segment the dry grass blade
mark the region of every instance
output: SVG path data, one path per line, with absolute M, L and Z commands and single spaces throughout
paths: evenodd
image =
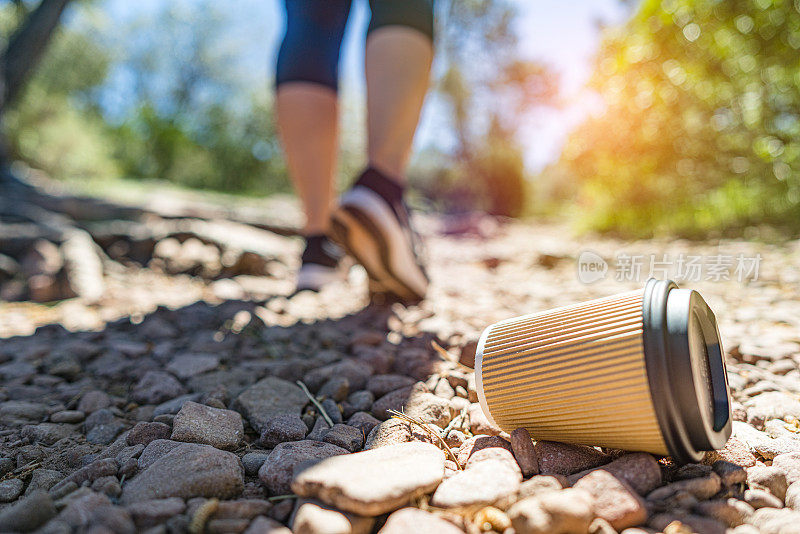
M 273 502 L 295 498 L 299 497 L 295 494 L 286 494 L 282 495 L 274 496 L 266 498 L 268 501 Z
M 422 422 L 404 413 L 393 410 L 386 410 L 391 414 L 393 418 L 397 418 L 417 426 L 435 439 L 438 445 L 448 456 L 455 464 L 458 469 L 462 470 L 455 455 L 438 432 L 436 432 L 431 429 Z
M 431 345 L 433 349 L 437 351 L 442 358 L 446 360 L 454 363 L 458 363 L 458 358 L 452 355 L 445 349 L 434 340 L 431 340 Z
M 307 397 L 312 402 L 328 425 L 331 429 L 334 425 L 334 424 L 324 409 L 321 404 L 310 392 L 307 387 L 302 381 L 299 380 L 295 382 L 302 390 Z

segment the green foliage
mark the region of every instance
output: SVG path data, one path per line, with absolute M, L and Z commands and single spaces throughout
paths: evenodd
M 800 19 L 800 2 L 785 0 L 645 0 L 635 17 L 624 27 L 607 36 L 599 56 L 592 84 L 605 100 L 606 112 L 587 121 L 569 140 L 557 169 L 549 172 L 560 179 L 566 175 L 578 180 L 578 210 L 583 227 L 635 236 L 672 232 L 694 237 L 713 233 L 738 234 L 747 226 L 767 223 L 794 232 L 800 230 Z
M 12 157 L 22 160 L 59 178 L 93 178 L 118 175 L 119 168 L 112 156 L 112 143 L 107 137 L 105 123 L 90 103 L 92 89 L 105 78 L 109 62 L 107 57 L 93 41 L 86 36 L 73 32 L 59 31 L 54 38 L 47 53 L 18 101 L 4 113 L 4 132 L 7 138 Z M 15 25 L 15 14 L 9 5 L 0 11 L 0 25 L 11 30 Z
M 194 3 L 195 10 L 185 10 L 186 6 L 165 1 L 158 17 L 151 14 L 124 27 L 110 27 L 95 7 L 77 4 L 79 22 L 58 30 L 42 62 L 19 100 L 5 112 L 3 127 L 13 156 L 62 179 L 157 178 L 186 186 L 230 192 L 267 194 L 289 188 L 273 125 L 271 104 L 262 86 L 254 97 L 250 86 L 238 79 L 231 56 L 235 51 L 219 43 L 222 33 L 230 29 L 221 20 L 224 10 L 214 2 Z M 0 9 L 0 28 L 14 28 L 18 14 L 8 4 Z M 107 82 L 114 75 L 131 81 L 121 88 Z M 116 103 L 109 110 L 108 101 Z

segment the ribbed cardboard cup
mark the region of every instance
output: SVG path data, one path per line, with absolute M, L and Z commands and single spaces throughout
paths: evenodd
M 485 328 L 476 351 L 475 374 L 480 404 L 487 417 L 506 432 L 524 426 L 535 440 L 559 441 L 668 455 L 681 462 L 698 462 L 706 450 L 721 448 L 731 435 L 730 404 L 726 370 L 715 316 L 698 292 L 678 288 L 673 281 L 650 279 L 643 289 L 502 321 Z

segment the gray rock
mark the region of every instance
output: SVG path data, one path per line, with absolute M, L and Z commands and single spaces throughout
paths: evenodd
M 323 385 L 317 393 L 317 397 L 328 398 L 336 402 L 342 402 L 348 397 L 350 388 L 349 382 L 347 378 L 343 376 L 333 376 Z
M 302 381 L 313 391 L 317 391 L 331 378 L 335 376 L 339 376 L 347 378 L 350 387 L 354 390 L 363 389 L 371 373 L 371 369 L 355 360 L 349 359 L 320 367 L 312 370 L 305 374 Z
M 159 458 L 125 485 L 123 489 L 122 500 L 126 504 L 140 501 L 166 497 L 176 497 L 187 498 L 200 496 L 205 497 L 230 498 L 239 495 L 244 487 L 243 468 L 237 456 L 210 446 L 186 443 L 181 445 Z
M 167 366 L 167 370 L 176 376 L 183 379 L 189 378 L 214 369 L 219 366 L 220 360 L 218 356 L 212 354 L 194 353 L 184 353 L 174 357 Z
M 43 404 L 24 401 L 9 400 L 0 403 L 0 424 L 11 426 L 33 422 L 38 422 L 43 420 L 47 415 L 48 411 L 47 406 Z
M 13 478 L 0 482 L 0 503 L 6 503 L 17 499 L 22 492 L 24 485 L 23 481 L 19 479 Z
M 15 468 L 16 462 L 11 458 L 4 457 L 0 457 L 0 477 L 1 477 L 10 472 Z
M 182 499 L 175 497 L 170 498 L 149 500 L 130 504 L 126 507 L 137 527 L 141 529 L 152 527 L 162 523 L 171 517 L 182 513 L 186 509 L 186 505 Z
M 81 411 L 75 410 L 66 410 L 53 413 L 50 417 L 50 421 L 54 423 L 78 423 L 82 422 L 85 418 L 85 413 Z
M 163 423 L 155 422 L 139 422 L 129 432 L 126 437 L 126 443 L 129 445 L 135 445 L 140 444 L 145 446 L 157 439 L 169 439 L 171 431 L 170 426 Z
M 513 470 L 508 466 L 508 462 L 496 459 L 488 459 L 479 462 L 465 470 L 457 473 L 441 483 L 432 496 L 431 504 L 435 506 L 445 508 L 476 505 L 481 504 L 492 504 L 514 493 L 518 490 L 522 477 L 519 469 Z
M 321 403 L 323 409 L 328 416 L 334 424 L 341 423 L 343 422 L 342 414 L 336 402 L 331 399 L 324 399 Z
M 85 494 L 71 496 L 66 506 L 58 516 L 58 520 L 67 524 L 77 531 L 86 532 L 98 531 L 105 532 L 112 532 L 122 534 L 134 534 L 135 526 L 128 513 L 124 508 L 112 505 L 109 499 L 104 495 L 90 491 Z
M 361 411 L 355 413 L 348 419 L 347 423 L 348 425 L 356 428 L 362 432 L 364 436 L 368 436 L 374 427 L 375 428 L 380 422 L 380 421 L 368 413 Z
M 44 524 L 56 515 L 56 511 L 55 506 L 50 496 L 46 492 L 38 491 L 27 496 L 6 508 L 0 510 L 0 525 L 4 530 L 12 532 L 16 531 L 25 532 L 33 530 Z
M 281 495 L 291 493 L 291 482 L 295 467 L 304 462 L 311 460 L 319 460 L 338 455 L 349 454 L 347 450 L 331 444 L 310 440 L 301 440 L 301 441 L 281 443 L 275 447 L 259 470 L 258 475 L 271 495 Z
M 58 471 L 50 469 L 40 468 L 33 471 L 30 481 L 26 490 L 26 495 L 38 490 L 48 491 L 49 490 L 63 479 L 64 479 L 64 475 Z
M 111 399 L 107 393 L 99 390 L 92 390 L 83 394 L 78 404 L 77 409 L 85 413 L 89 414 L 101 409 L 111 406 Z
M 160 416 L 170 414 L 177 414 L 184 404 L 188 401 L 198 401 L 203 394 L 198 393 L 194 393 L 190 394 L 186 394 L 164 402 L 155 407 L 153 414 L 153 418 Z
M 361 449 L 364 443 L 364 436 L 360 429 L 343 424 L 336 424 L 326 432 L 323 438 L 323 441 L 339 446 L 351 452 L 355 452 Z
M 242 456 L 241 460 L 245 470 L 245 473 L 249 476 L 256 476 L 260 468 L 269 456 L 269 451 L 253 451 Z
M 183 387 L 174 376 L 168 373 L 160 371 L 148 371 L 139 381 L 134 387 L 131 392 L 131 399 L 142 404 L 158 404 L 187 393 Z
M 252 521 L 244 534 L 292 534 L 291 530 L 274 520 L 263 516 L 259 516 Z
M 412 378 L 404 375 L 391 374 L 373 375 L 367 380 L 366 389 L 373 394 L 375 398 L 379 398 L 393 391 L 414 385 L 416 381 Z
M 444 453 L 433 445 L 421 443 L 410 443 L 383 447 L 352 454 L 331 457 L 303 470 L 295 476 L 290 489 L 300 496 L 315 498 L 342 510 L 365 516 L 376 516 L 396 509 L 408 503 L 412 496 L 431 491 L 441 482 L 444 474 Z
M 166 439 L 158 439 L 149 443 L 141 453 L 138 459 L 138 470 L 146 470 L 150 465 L 163 456 L 183 444 L 179 442 Z
M 91 413 L 84 422 L 84 428 L 87 432 L 86 439 L 91 443 L 106 445 L 110 443 L 124 430 L 126 426 L 123 422 L 116 418 L 111 410 L 106 408 L 102 408 Z
M 362 390 L 353 393 L 348 396 L 346 403 L 352 411 L 349 416 L 357 412 L 368 412 L 370 411 L 375 399 L 374 395 L 370 391 Z
M 260 433 L 264 430 L 266 422 L 273 417 L 286 414 L 301 416 L 303 407 L 308 403 L 308 399 L 299 387 L 287 381 L 272 377 L 267 377 L 254 384 L 241 393 L 235 402 L 235 408 L 247 419 L 251 426 Z
M 241 415 L 236 411 L 215 408 L 188 401 L 183 406 L 174 419 L 171 439 L 175 441 L 182 441 L 212 445 L 220 449 L 229 450 L 235 449 L 244 437 L 244 429 Z
M 71 436 L 76 433 L 75 429 L 70 425 L 53 423 L 40 423 L 36 425 L 28 425 L 23 428 L 21 433 L 22 437 L 27 439 L 34 443 L 50 446 L 60 440 Z
M 272 417 L 264 422 L 263 429 L 259 442 L 263 446 L 269 448 L 273 448 L 281 443 L 291 441 L 298 441 L 304 439 L 308 431 L 307 427 L 299 415 L 293 414 L 284 414 Z

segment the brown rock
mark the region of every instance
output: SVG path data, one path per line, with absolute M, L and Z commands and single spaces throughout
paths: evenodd
M 513 505 L 508 511 L 508 515 L 517 534 L 563 534 L 586 533 L 594 516 L 591 496 L 583 490 L 573 489 L 567 489 L 560 491 L 546 492 L 542 495 L 526 498 Z
M 475 435 L 481 434 L 488 435 L 498 435 L 503 432 L 499 427 L 492 423 L 484 413 L 479 403 L 472 403 L 469 407 L 468 412 L 470 423 L 470 430 Z
M 777 455 L 773 460 L 772 466 L 782 470 L 786 473 L 786 479 L 789 485 L 800 479 L 800 452 L 793 452 L 791 453 Z
M 385 524 L 379 532 L 379 534 L 407 534 L 412 532 L 415 534 L 462 534 L 463 531 L 452 523 L 433 514 L 419 509 L 409 507 L 397 511 L 390 515 Z
M 736 437 L 731 437 L 722 449 L 714 451 L 707 452 L 703 463 L 712 464 L 716 461 L 722 460 L 744 467 L 750 467 L 756 464 L 756 457 L 752 453 L 748 445 Z
M 345 511 L 364 516 L 375 516 L 394 510 L 408 503 L 412 496 L 430 491 L 440 484 L 444 474 L 444 453 L 433 445 L 422 443 L 406 443 L 383 447 L 357 453 L 329 458 L 314 465 L 297 474 L 291 484 L 292 491 L 300 496 L 318 499 Z
M 704 501 L 697 504 L 694 509 L 699 514 L 710 517 L 721 522 L 731 528 L 736 527 L 746 522 L 752 515 L 754 511 L 753 507 L 743 501 L 733 498 Z
M 513 471 L 509 466 L 509 462 L 491 458 L 476 463 L 468 469 L 458 472 L 441 483 L 434 493 L 431 499 L 431 505 L 444 508 L 468 506 L 479 504 L 492 504 L 516 492 L 521 481 L 521 474 L 515 462 Z M 481 453 L 491 452 L 493 449 L 484 449 Z M 509 455 L 504 449 L 499 449 Z
M 584 476 L 573 485 L 574 489 L 585 489 L 594 499 L 594 511 L 597 516 L 606 520 L 617 530 L 643 524 L 647 518 L 647 511 L 644 499 L 640 496 L 624 481 L 601 469 L 598 469 Z
M 478 435 L 471 438 L 462 444 L 457 453 L 457 458 L 460 465 L 465 466 L 470 456 L 476 452 L 483 449 L 493 447 L 501 447 L 513 453 L 511 443 L 507 440 L 498 436 L 494 436 Z
M 511 444 L 514 456 L 525 478 L 538 474 L 539 470 L 538 461 L 533 443 L 527 429 L 523 428 L 518 428 L 511 433 Z
M 646 495 L 662 483 L 661 468 L 653 456 L 647 453 L 632 453 L 626 454 L 599 468 L 626 482 L 640 495 Z M 593 470 L 585 470 L 569 476 L 568 481 L 572 484 Z
M 545 474 L 555 474 L 568 475 L 608 463 L 611 458 L 607 455 L 591 447 L 586 446 L 547 441 L 538 441 L 535 446 L 540 473 Z
M 292 531 L 296 534 L 369 534 L 375 519 L 345 513 L 312 501 L 305 501 L 297 508 L 292 525 Z
M 412 432 L 409 423 L 398 419 L 393 418 L 385 421 L 374 427 L 370 432 L 363 449 L 374 449 L 385 446 L 408 442 L 412 439 Z
M 689 494 L 700 500 L 708 499 L 720 491 L 721 487 L 721 479 L 716 473 L 712 473 L 707 476 L 677 481 L 654 490 L 647 495 L 647 500 L 652 501 L 665 500 L 674 496 L 679 493 L 684 492 Z

